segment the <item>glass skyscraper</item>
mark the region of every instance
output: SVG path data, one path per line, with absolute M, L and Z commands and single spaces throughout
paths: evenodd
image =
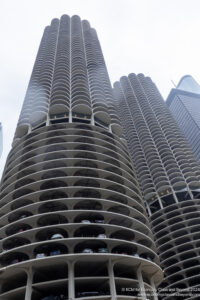
M 200 162 L 200 85 L 190 76 L 186 74 L 180 81 L 176 89 L 172 89 L 166 101 L 167 104 L 172 114 L 176 120 L 178 124 L 186 138 L 196 157 Z

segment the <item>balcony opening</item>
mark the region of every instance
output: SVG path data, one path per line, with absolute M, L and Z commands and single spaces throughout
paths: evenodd
M 60 255 L 69 253 L 68 252 L 68 250 L 66 246 L 60 243 L 46 243 L 48 244 L 44 244 L 40 245 L 34 249 L 34 254 L 36 259 L 40 259 L 46 257 Z
M 103 277 L 108 276 L 107 261 L 103 261 L 99 262 L 95 261 L 87 261 L 81 262 L 83 261 L 77 261 L 75 265 L 75 277 Z
M 108 209 L 109 212 L 112 212 L 125 215 L 129 216 L 130 214 L 130 210 L 126 207 L 118 205 L 119 206 L 113 206 Z
M 129 228 L 133 227 L 132 226 L 132 221 L 126 218 L 117 217 L 117 218 L 110 219 L 112 220 L 108 223 L 110 224 L 117 225 Z
M 88 225 L 87 226 L 83 226 L 76 230 L 74 234 L 74 237 L 88 237 L 105 238 L 106 236 L 105 237 L 105 232 L 104 228 L 100 227 L 101 226 Z
M 127 265 L 120 263 L 116 263 L 114 266 L 114 273 L 115 277 L 126 278 L 128 278 L 137 280 L 137 276 L 135 271 L 132 266 Z
M 110 235 L 111 238 L 115 239 L 128 240 L 126 241 L 136 242 L 135 240 L 135 236 L 133 232 L 125 230 L 119 230 L 115 232 Z
M 108 295 L 110 294 L 110 290 L 109 286 L 108 279 L 102 278 L 104 279 L 98 278 L 100 279 L 95 278 L 95 280 L 90 279 L 88 280 L 82 281 L 76 280 L 75 285 L 75 294 L 76 298 L 85 298 L 83 297 L 94 299 L 97 297 L 101 296 Z
M 30 244 L 30 242 L 27 238 L 19 237 L 14 237 L 16 238 L 11 238 L 6 240 L 3 244 L 3 246 L 4 250 L 8 250 L 18 247 L 25 245 Z
M 63 282 L 51 282 L 51 284 L 46 283 L 45 285 L 38 285 L 36 289 L 36 287 L 33 287 L 33 290 L 31 300 L 67 300 L 68 298 L 68 294 L 67 281 Z
M 36 236 L 36 240 L 38 241 L 53 240 L 60 240 L 64 239 L 68 237 L 68 233 L 63 229 L 58 227 L 57 228 L 53 227 L 54 228 L 46 228 L 37 232 Z
M 82 167 L 93 168 L 97 168 L 97 164 L 88 160 L 82 160 L 77 162 L 73 165 L 76 167 Z
M 44 226 L 60 224 L 67 224 L 68 222 L 68 221 L 65 216 L 57 214 L 49 214 L 47 215 L 46 215 L 40 218 L 37 223 L 38 223 L 38 226 Z
M 191 200 L 191 198 L 188 192 L 184 191 L 186 192 L 180 192 L 178 193 L 177 191 L 176 195 L 179 202 L 181 202 L 187 200 Z
M 62 168 L 67 167 L 66 163 L 63 161 L 52 161 L 48 163 L 45 163 L 43 166 L 43 170 L 51 169 Z
M 33 201 L 28 199 L 20 199 L 18 200 L 13 203 L 12 202 L 11 209 L 11 210 L 15 210 L 21 207 L 23 207 L 29 205 L 33 203 Z
M 41 213 L 45 213 L 50 212 L 61 211 L 68 210 L 67 206 L 64 204 L 58 201 L 50 201 L 40 206 L 38 210 L 40 214 Z
M 65 192 L 58 190 L 52 190 L 50 191 L 44 192 L 40 195 L 39 200 L 42 201 L 50 200 L 59 199 L 68 198 L 68 196 Z
M 59 170 L 50 170 L 52 171 L 45 172 L 41 177 L 41 179 L 49 179 L 51 178 L 64 177 L 68 175 L 63 171 Z
M 158 200 L 156 200 L 154 201 L 150 203 L 149 202 L 149 207 L 152 214 L 160 210 L 161 208 L 161 207 Z
M 75 246 L 74 253 L 90 254 L 95 253 L 103 254 L 108 253 L 108 251 L 106 243 L 103 242 L 98 240 L 89 240 L 80 243 Z
M 172 195 L 165 196 L 161 198 L 163 206 L 165 207 L 175 203 L 175 200 L 173 195 L 171 194 Z
M 75 223 L 79 223 L 88 224 L 92 223 L 103 224 L 104 222 L 104 218 L 101 214 L 97 213 L 87 212 L 89 213 L 83 213 L 77 216 L 74 220 Z
M 132 256 L 136 254 L 137 252 L 137 247 L 134 245 L 130 245 L 123 244 L 119 245 L 115 247 L 112 249 L 112 253 L 116 254 L 127 255 L 132 255 Z
M 128 202 L 127 198 L 125 196 L 119 195 L 110 195 L 110 196 L 106 198 L 106 199 L 120 203 L 125 204 L 129 203 Z
M 1 292 L 2 294 L 10 291 L 24 286 L 25 288 L 27 281 L 27 277 L 26 273 L 21 270 L 22 271 L 14 271 L 13 269 L 13 275 L 7 278 L 5 282 L 5 283 L 2 284 L 2 288 Z
M 89 179 L 85 178 L 87 179 L 81 179 L 75 182 L 74 185 L 75 186 L 84 186 L 91 187 L 95 187 L 99 188 L 100 187 L 100 183 L 96 180 L 88 178 Z
M 28 211 L 17 211 L 13 212 L 10 216 L 9 214 L 8 220 L 10 223 L 15 221 L 24 219 L 28 217 L 32 216 L 32 213 Z
M 75 211 L 76 210 L 100 210 L 102 209 L 102 205 L 97 201 L 91 200 L 84 200 L 79 202 L 74 206 Z
M 22 223 L 19 223 L 8 227 L 6 230 L 6 232 L 7 236 L 8 236 L 18 233 L 31 229 L 33 228 L 30 225 Z
M 10 252 L 12 253 L 7 253 L 1 256 L 0 261 L 0 265 L 1 263 L 2 267 L 7 267 L 5 266 L 16 264 L 24 261 L 29 260 L 29 259 L 28 255 L 20 252 Z
M 47 181 L 42 184 L 41 183 L 40 189 L 42 190 L 56 188 L 62 187 L 66 187 L 68 186 L 66 182 L 59 180 L 49 180 Z
M 101 196 L 100 192 L 96 191 L 98 190 L 92 189 L 84 189 L 80 190 L 76 192 L 75 193 L 73 197 L 80 198 L 101 198 Z
M 68 277 L 68 268 L 67 264 L 63 263 L 62 264 L 58 263 L 54 263 L 53 265 L 43 266 L 35 266 L 34 269 L 33 284 L 36 283 L 44 282 L 62 279 L 67 279 Z

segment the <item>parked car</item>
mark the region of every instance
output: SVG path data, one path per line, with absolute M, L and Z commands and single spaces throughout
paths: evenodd
M 148 256 L 147 255 L 146 259 L 152 262 L 153 260 Z
M 40 299 L 42 300 L 67 300 L 68 298 L 62 294 L 58 295 L 55 295 L 57 296 L 53 295 L 46 296 L 42 298 Z
M 23 219 L 27 217 L 29 215 L 26 214 L 24 214 L 20 216 L 19 219 Z
M 54 234 L 51 236 L 51 240 L 58 239 L 62 239 L 65 237 L 61 234 L 57 233 L 58 234 Z
M 101 294 L 97 291 L 87 291 L 83 292 L 78 292 L 77 295 L 79 297 L 96 296 L 99 296 Z
M 106 238 L 106 235 L 104 234 L 100 234 L 96 237 L 101 238 Z
M 99 248 L 98 251 L 98 253 L 108 253 L 108 249 L 106 248 Z
M 92 221 L 88 220 L 84 219 L 86 220 L 81 220 L 81 223 L 88 224 L 92 223 L 90 222 Z
M 125 251 L 123 251 L 118 254 L 127 255 L 129 254 Z
M 94 221 L 96 222 L 95 223 L 103 224 L 104 222 L 104 220 L 98 219 Z
M 50 256 L 53 256 L 61 254 L 61 251 L 59 249 L 55 249 L 57 250 L 54 250 L 50 252 Z
M 86 248 L 82 250 L 82 253 L 94 253 L 94 251 L 93 250 L 89 248 Z
M 138 253 L 135 253 L 134 256 L 136 257 L 140 257 Z
M 15 264 L 21 261 L 18 259 L 14 259 L 10 262 L 11 266 L 13 264 Z
M 36 258 L 43 258 L 47 256 L 46 253 L 38 253 L 37 255 L 36 253 Z

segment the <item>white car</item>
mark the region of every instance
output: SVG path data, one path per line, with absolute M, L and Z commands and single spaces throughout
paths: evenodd
M 135 253 L 134 256 L 136 257 L 140 257 L 138 253 Z
M 58 234 L 54 234 L 51 236 L 51 240 L 58 239 L 62 239 L 65 237 L 61 234 L 57 233 Z
M 91 220 L 82 220 L 81 223 L 88 224 L 92 223 L 89 221 Z
M 89 248 L 84 248 L 86 249 L 83 249 L 82 253 L 93 253 L 94 251 L 93 250 Z
M 104 234 L 100 234 L 96 237 L 101 238 L 106 238 L 106 235 Z
M 36 258 L 43 258 L 47 256 L 45 253 L 38 253 L 36 256 Z

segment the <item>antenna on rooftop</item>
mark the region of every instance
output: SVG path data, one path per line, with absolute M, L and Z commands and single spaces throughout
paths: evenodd
M 176 88 L 176 85 L 172 79 L 171 81 L 172 83 L 175 88 Z

